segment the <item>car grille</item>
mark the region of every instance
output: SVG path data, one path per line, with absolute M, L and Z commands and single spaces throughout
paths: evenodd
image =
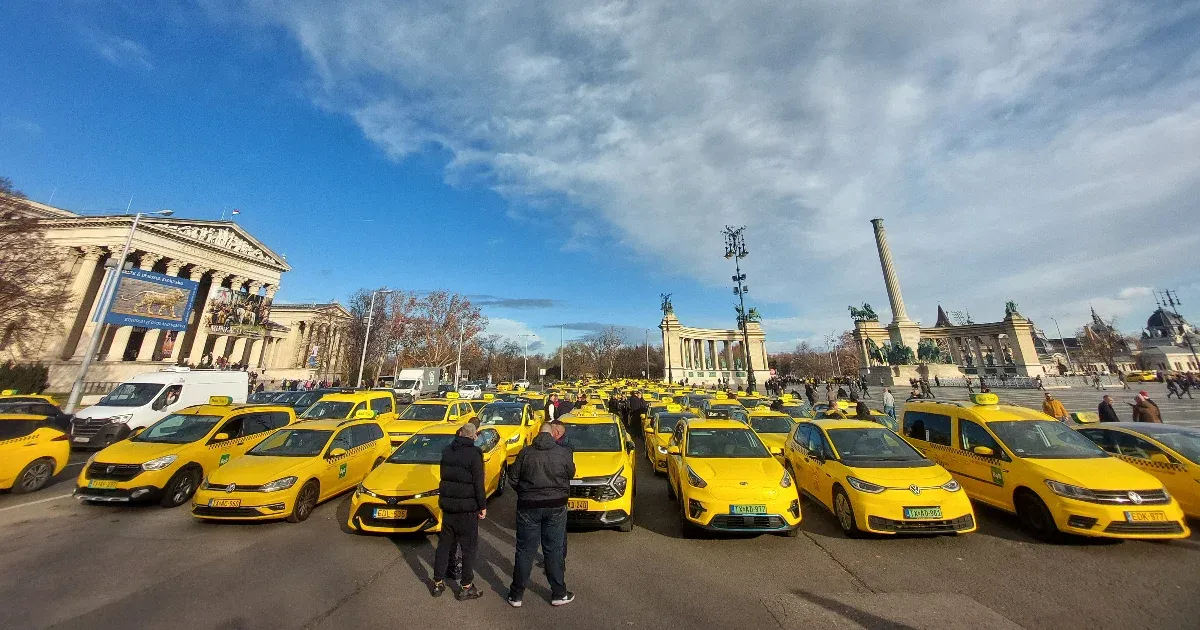
M 1178 522 L 1148 522 L 1134 523 L 1117 521 L 1109 524 L 1104 531 L 1108 533 L 1133 534 L 1177 534 L 1183 531 L 1182 525 Z
M 72 422 L 72 436 L 91 438 L 98 434 L 102 429 L 110 423 L 110 418 L 75 418 Z
M 1160 488 L 1156 490 L 1118 491 L 1111 491 L 1093 490 L 1092 492 L 1095 497 L 1094 503 L 1124 505 L 1132 505 L 1136 504 L 1130 497 L 1131 492 L 1140 496 L 1142 502 L 1136 505 L 1155 505 L 1168 504 L 1170 500 L 1166 492 Z
M 193 515 L 201 517 L 250 517 L 263 516 L 262 512 L 256 508 L 250 507 L 224 508 L 207 506 L 195 506 L 193 509 Z
M 876 516 L 868 516 L 868 524 L 870 528 L 879 531 L 887 531 L 901 533 L 950 533 L 970 529 L 974 524 L 973 518 L 970 514 L 955 519 L 911 521 L 890 519 Z
M 570 498 L 584 498 L 602 502 L 613 501 L 620 497 L 613 488 L 607 485 L 572 485 L 570 488 Z
M 84 487 L 77 490 L 78 495 L 94 497 L 125 498 L 129 498 L 131 490 L 127 489 L 110 489 L 90 488 Z
M 600 524 L 601 516 L 605 513 L 598 511 L 573 510 L 568 512 L 568 523 L 576 525 Z
M 412 528 L 419 527 L 427 523 L 431 525 L 435 520 L 433 514 L 425 505 L 399 505 L 395 507 L 407 510 L 407 515 L 405 519 L 377 519 L 373 516 L 375 507 L 383 507 L 378 504 L 362 504 L 356 513 L 356 517 L 363 525 L 377 527 Z
M 110 464 L 99 462 L 93 462 L 88 468 L 87 475 L 88 479 L 101 480 L 130 481 L 142 472 L 142 467 L 138 464 Z
M 233 492 L 261 492 L 263 486 L 259 485 L 246 485 L 234 484 Z M 220 485 L 222 484 L 215 485 L 206 483 L 202 484 L 201 489 L 224 492 L 228 492 L 229 484 Z
M 710 527 L 721 529 L 779 529 L 785 527 L 786 523 L 782 517 L 773 515 L 768 516 L 764 515 L 750 516 L 721 514 L 715 515 L 710 523 Z

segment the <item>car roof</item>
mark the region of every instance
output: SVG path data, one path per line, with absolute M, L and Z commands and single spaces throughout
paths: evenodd
M 469 402 L 469 400 L 438 398 L 434 398 L 430 399 L 422 399 L 416 400 L 411 404 L 416 405 L 430 405 L 445 406 L 451 403 L 464 402 Z
M 383 394 L 390 394 L 391 390 L 360 390 L 352 392 L 339 391 L 322 395 L 321 401 L 349 402 L 360 402 L 366 399 L 376 397 Z
M 560 419 L 567 424 L 592 424 L 619 423 L 619 419 L 614 415 L 607 412 L 592 411 L 591 413 L 578 413 L 579 410 L 573 410 Z M 583 411 L 590 411 L 585 408 Z
M 814 420 L 806 420 L 804 421 L 818 426 L 826 430 L 833 429 L 887 429 L 876 422 L 863 420 L 851 419 L 816 419 Z
M 282 428 L 312 429 L 323 430 L 333 430 L 347 426 L 366 423 L 375 421 L 369 420 L 340 419 L 321 419 L 317 420 L 301 419 L 300 421 Z
M 735 429 L 748 430 L 747 425 L 740 421 L 728 419 L 699 419 L 686 421 L 689 429 Z
M 456 434 L 463 424 L 451 423 L 440 423 L 425 427 L 418 431 L 415 435 L 437 435 Z
M 916 410 L 937 413 L 944 413 L 948 411 L 947 407 L 956 407 L 984 422 L 1026 420 L 1054 420 L 1040 411 L 1020 406 L 1003 404 L 987 405 L 978 405 L 966 402 L 922 400 L 918 401 L 905 402 L 904 411 Z
M 748 410 L 748 414 L 752 417 L 783 417 L 790 418 L 791 416 L 781 411 L 776 411 L 766 407 L 756 407 Z
M 1163 434 L 1172 433 L 1183 433 L 1191 435 L 1200 435 L 1200 429 L 1176 425 L 1154 423 L 1132 422 L 1119 422 L 1115 423 L 1103 423 L 1095 424 L 1084 427 L 1079 427 L 1079 429 L 1112 428 L 1122 429 L 1152 437 Z

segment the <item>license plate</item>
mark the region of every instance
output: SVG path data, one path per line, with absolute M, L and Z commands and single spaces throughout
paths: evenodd
M 387 519 L 402 520 L 407 518 L 407 509 L 396 509 L 374 508 L 374 518 L 379 519 Z
M 104 489 L 116 489 L 119 482 L 110 480 L 91 480 L 87 483 L 89 488 Z
M 942 519 L 942 512 L 940 507 L 905 507 L 903 510 L 903 515 L 905 519 Z
M 1148 512 L 1125 512 L 1127 522 L 1167 522 L 1167 518 L 1165 512 L 1161 511 L 1150 511 Z
M 767 513 L 767 509 L 765 505 L 730 505 L 730 514 L 743 515 L 766 514 Z
M 588 510 L 589 505 L 588 500 L 584 499 L 568 499 L 568 510 L 584 511 Z
M 76 443 L 86 443 L 90 440 L 86 437 L 81 437 L 74 437 L 73 440 Z
M 209 506 L 217 508 L 236 508 L 241 506 L 241 499 L 210 499 Z

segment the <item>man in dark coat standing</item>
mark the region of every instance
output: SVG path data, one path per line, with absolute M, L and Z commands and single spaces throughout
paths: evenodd
M 516 460 L 509 470 L 509 479 L 517 495 L 516 530 L 516 552 L 512 582 L 507 600 L 512 607 L 522 607 L 524 593 L 531 574 L 535 556 L 540 542 L 544 559 L 545 573 L 551 589 L 551 605 L 558 606 L 569 604 L 575 597 L 565 586 L 565 561 L 567 510 L 571 479 L 576 475 L 572 451 L 558 443 L 552 433 L 551 423 L 546 423 L 531 444 L 520 452 Z
M 469 423 L 462 426 L 449 446 L 443 451 L 440 465 L 439 504 L 443 517 L 435 558 L 432 594 L 437 597 L 446 591 L 445 581 L 457 549 L 461 549 L 462 565 L 459 575 L 460 590 L 455 595 L 459 601 L 482 597 L 482 591 L 473 585 L 473 567 L 476 557 L 478 541 L 478 521 L 487 517 L 482 451 L 475 444 L 476 426 Z
M 1105 395 L 1099 404 L 1098 409 L 1099 422 L 1121 422 L 1115 410 L 1112 405 L 1112 401 L 1111 396 Z

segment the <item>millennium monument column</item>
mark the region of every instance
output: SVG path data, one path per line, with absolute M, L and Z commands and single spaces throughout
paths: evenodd
M 918 325 L 910 320 L 907 315 L 898 279 L 887 240 L 882 217 L 871 220 L 873 227 L 886 288 L 888 293 L 893 319 L 888 328 L 890 340 L 894 344 L 902 344 L 911 348 L 915 351 L 920 339 L 920 330 Z

